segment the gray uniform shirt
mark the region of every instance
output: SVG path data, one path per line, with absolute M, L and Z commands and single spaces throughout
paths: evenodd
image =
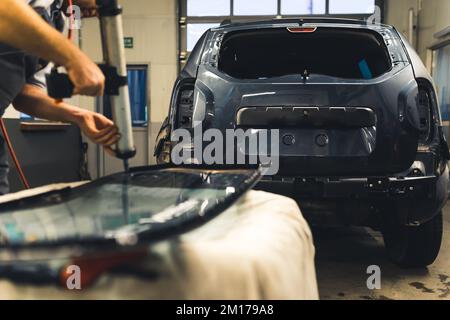
M 5 110 L 22 90 L 25 84 L 32 84 L 44 88 L 45 84 L 43 76 L 43 72 L 38 72 L 43 68 L 39 59 L 19 50 L 5 44 L 0 43 L 0 117 L 3 116 Z M 8 175 L 8 165 L 6 144 L 2 135 L 0 133 L 0 195 L 9 192 Z M 36 10 L 51 24 L 54 14 L 55 5 L 60 5 L 61 0 L 22 0 L 31 5 Z

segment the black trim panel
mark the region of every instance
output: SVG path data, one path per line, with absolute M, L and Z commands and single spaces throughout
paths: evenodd
M 269 107 L 244 107 L 238 110 L 236 119 L 237 126 L 251 128 L 275 128 L 298 127 L 329 128 L 360 128 L 376 126 L 377 120 L 376 115 L 372 109 L 363 107 Z

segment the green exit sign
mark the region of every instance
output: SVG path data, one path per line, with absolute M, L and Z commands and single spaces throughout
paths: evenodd
M 124 44 L 125 48 L 126 48 L 130 49 L 134 47 L 134 41 L 133 37 L 125 37 L 124 40 Z

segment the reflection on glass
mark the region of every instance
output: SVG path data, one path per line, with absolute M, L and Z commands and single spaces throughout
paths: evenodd
M 187 0 L 187 16 L 230 16 L 230 0 Z
M 326 0 L 281 0 L 281 14 L 286 15 L 294 15 L 299 14 L 303 15 L 318 14 L 326 14 Z
M 329 0 L 329 13 L 332 14 L 371 14 L 375 12 L 375 0 Z
M 190 226 L 218 213 L 226 207 L 226 200 L 245 191 L 250 185 L 254 174 L 254 170 L 209 171 L 190 169 L 176 170 L 163 170 L 133 173 L 129 176 L 122 174 L 114 175 L 70 191 L 63 191 L 18 203 L 3 205 L 0 217 L 0 246 L 11 245 L 21 246 L 30 244 L 71 243 L 81 240 L 101 242 L 110 241 L 123 245 L 135 245 L 138 240 L 151 238 L 158 234 L 183 231 L 183 226 Z
M 234 15 L 246 15 L 250 16 L 265 15 L 277 15 L 278 0 L 257 0 L 259 1 L 251 0 L 234 0 Z
M 187 27 L 187 52 L 191 52 L 200 38 L 208 29 L 217 27 L 221 24 L 217 23 L 198 23 L 194 24 L 188 24 Z

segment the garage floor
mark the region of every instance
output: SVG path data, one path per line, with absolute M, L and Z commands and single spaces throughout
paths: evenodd
M 444 208 L 444 239 L 440 254 L 436 262 L 427 269 L 413 269 L 407 270 L 401 269 L 390 263 L 385 254 L 382 237 L 380 233 L 365 228 L 313 229 L 316 246 L 316 257 L 317 274 L 321 299 L 445 299 L 450 300 L 450 203 Z M 366 281 L 369 276 L 366 272 L 368 265 L 378 265 L 381 269 L 381 289 L 372 291 L 366 288 Z

